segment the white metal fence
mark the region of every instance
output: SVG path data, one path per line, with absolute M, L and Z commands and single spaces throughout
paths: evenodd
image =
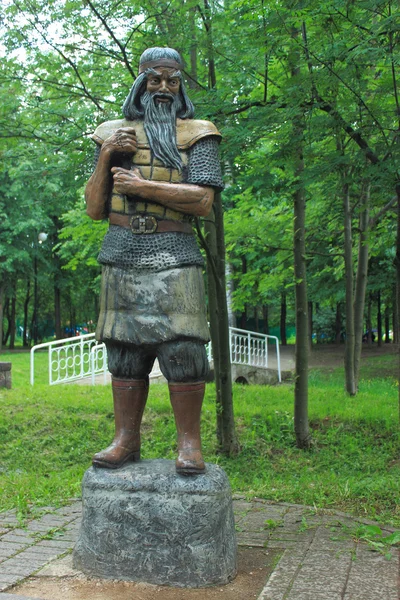
M 33 386 L 35 373 L 34 367 L 35 363 L 35 353 L 39 350 L 48 348 L 48 364 L 49 384 L 52 385 L 78 380 L 91 375 L 93 367 L 91 360 L 91 349 L 97 345 L 95 338 L 95 333 L 81 335 L 36 345 L 31 349 L 30 364 L 30 382 Z M 98 373 L 104 372 L 104 365 L 99 357 L 96 361 L 95 366 Z
M 49 354 L 49 385 L 72 382 L 90 376 L 94 386 L 96 375 L 102 374 L 104 383 L 106 382 L 108 371 L 105 344 L 96 342 L 94 333 L 36 345 L 31 350 L 31 375 L 30 379 L 32 386 L 34 382 L 34 357 L 37 350 L 48 348 Z M 279 382 L 281 382 L 281 371 L 279 345 L 279 341 L 277 337 L 230 327 L 230 356 L 232 364 L 239 364 L 265 368 L 273 368 L 277 370 Z M 271 346 L 275 346 L 274 359 L 274 364 L 271 364 L 269 353 L 269 339 L 272 343 Z M 162 374 L 156 362 L 150 377 L 156 377 Z M 210 342 L 207 348 L 208 359 L 212 360 L 212 350 Z

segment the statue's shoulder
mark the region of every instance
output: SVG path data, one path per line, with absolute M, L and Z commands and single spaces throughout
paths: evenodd
M 100 145 L 118 129 L 126 127 L 131 127 L 135 129 L 139 145 L 146 143 L 146 136 L 144 131 L 143 122 L 138 120 L 132 121 L 124 119 L 118 119 L 104 122 L 97 127 L 93 135 L 91 136 L 94 141 Z
M 185 149 L 189 148 L 199 140 L 206 137 L 215 136 L 220 142 L 221 136 L 214 124 L 209 121 L 189 119 L 177 119 L 177 145 L 179 149 Z

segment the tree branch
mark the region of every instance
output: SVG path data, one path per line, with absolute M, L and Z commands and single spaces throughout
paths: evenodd
M 120 49 L 123 59 L 123 61 L 128 71 L 134 80 L 136 76 L 131 66 L 126 52 L 126 48 L 115 35 L 113 31 L 112 31 L 104 17 L 103 18 L 94 6 L 91 0 L 85 0 L 85 4 L 89 6 L 94 15 L 98 18 L 112 39 Z

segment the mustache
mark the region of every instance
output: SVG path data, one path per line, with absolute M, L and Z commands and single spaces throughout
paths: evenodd
M 158 98 L 163 99 L 168 99 L 172 101 L 174 101 L 175 97 L 173 94 L 166 92 L 155 92 L 151 94 L 152 99 L 154 100 Z

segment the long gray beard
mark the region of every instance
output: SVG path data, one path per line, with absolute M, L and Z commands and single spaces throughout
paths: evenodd
M 144 109 L 144 127 L 148 140 L 152 154 L 166 166 L 182 171 L 182 160 L 176 145 L 176 115 L 182 106 L 182 103 L 178 95 L 173 97 L 172 102 L 164 103 L 155 101 L 157 94 L 151 94 L 145 91 L 141 98 L 141 104 Z

